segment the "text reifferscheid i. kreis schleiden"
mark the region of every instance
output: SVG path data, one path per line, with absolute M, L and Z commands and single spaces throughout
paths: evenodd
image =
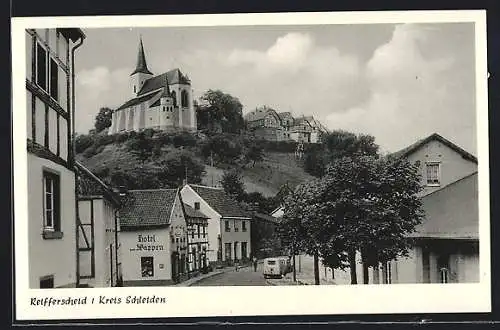
M 50 297 L 32 297 L 30 300 L 30 306 L 41 306 L 45 307 L 56 306 L 69 306 L 93 304 L 107 305 L 126 304 L 162 304 L 167 302 L 166 297 L 159 297 L 155 295 L 149 296 L 136 296 L 130 295 L 125 297 L 115 296 L 111 297 L 100 295 L 101 296 L 89 297 L 79 297 L 75 298 L 71 297 L 60 298 Z

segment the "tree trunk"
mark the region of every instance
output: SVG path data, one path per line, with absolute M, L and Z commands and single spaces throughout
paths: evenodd
M 356 250 L 349 252 L 349 258 L 350 270 L 351 280 L 351 284 L 357 284 L 357 280 L 356 263 Z
M 377 265 L 373 267 L 373 283 L 376 284 L 380 284 L 380 277 L 379 270 L 379 266 L 377 263 Z
M 293 282 L 296 282 L 296 258 L 295 254 L 296 252 L 294 247 L 293 254 Z
M 369 269 L 367 263 L 363 261 L 363 265 L 362 263 L 363 269 L 363 283 L 365 284 L 369 284 Z
M 335 279 L 334 268 L 331 268 L 332 274 L 332 279 Z
M 320 284 L 319 275 L 319 259 L 318 252 L 315 252 L 314 255 L 314 269 L 315 285 L 319 285 Z

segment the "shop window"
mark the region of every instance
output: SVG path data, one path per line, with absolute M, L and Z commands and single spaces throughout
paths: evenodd
M 154 276 L 153 257 L 141 257 L 141 271 L 142 277 L 152 277 Z
M 248 257 L 247 254 L 247 242 L 241 242 L 241 258 L 244 259 Z
M 44 197 L 43 201 L 44 205 L 44 212 L 43 216 L 44 220 L 44 230 L 47 231 L 60 232 L 61 228 L 60 223 L 60 180 L 58 175 L 51 172 L 45 171 L 43 172 L 44 190 Z
M 228 220 L 226 220 L 225 223 L 225 230 L 226 232 L 230 232 L 230 225 Z
M 231 243 L 225 243 L 225 260 L 228 261 L 226 260 L 231 260 L 232 258 L 232 256 Z
M 40 289 L 54 288 L 54 276 L 52 275 L 48 276 L 47 276 L 40 278 Z

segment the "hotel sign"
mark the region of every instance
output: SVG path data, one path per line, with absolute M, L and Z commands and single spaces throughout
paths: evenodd
M 138 234 L 137 239 L 137 243 L 135 248 L 131 248 L 130 251 L 162 251 L 165 249 L 164 248 L 163 244 L 158 244 L 157 242 L 157 238 L 155 234 L 147 235 Z

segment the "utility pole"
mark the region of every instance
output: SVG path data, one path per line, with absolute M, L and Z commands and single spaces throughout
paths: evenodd
M 295 257 L 296 253 L 295 244 L 293 246 L 293 253 L 292 251 L 293 255 L 293 282 L 296 282 L 296 255 Z
M 212 173 L 211 178 L 212 183 L 212 187 L 214 187 L 214 181 L 213 164 L 213 152 L 211 149 L 210 154 L 210 164 Z

